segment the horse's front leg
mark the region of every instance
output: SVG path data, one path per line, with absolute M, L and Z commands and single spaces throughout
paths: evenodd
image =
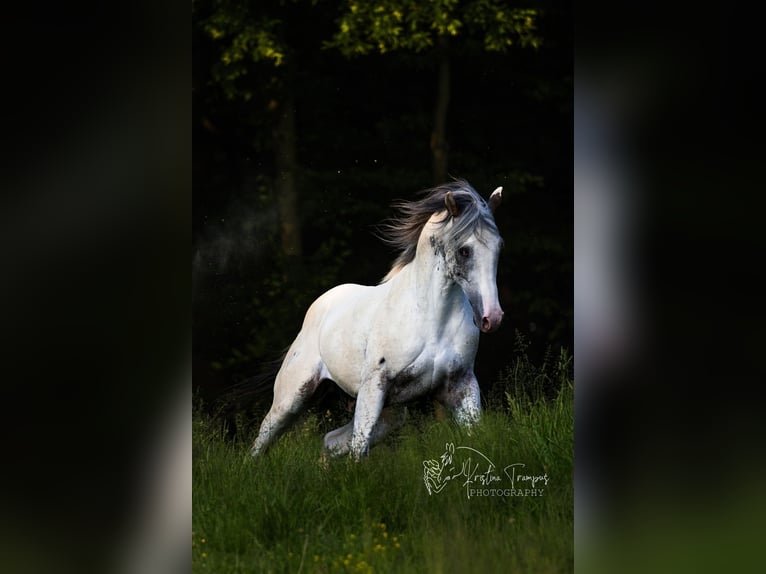
M 472 426 L 480 420 L 481 411 L 480 392 L 478 382 L 473 371 L 462 374 L 449 376 L 436 398 L 452 413 L 456 421 L 463 426 Z
M 374 377 L 366 381 L 359 390 L 357 397 L 350 448 L 351 455 L 357 460 L 368 453 L 372 440 L 373 432 L 380 418 L 386 398 L 386 387 L 380 377 Z

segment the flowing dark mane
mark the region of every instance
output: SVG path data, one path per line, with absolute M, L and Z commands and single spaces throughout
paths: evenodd
M 400 252 L 391 269 L 382 282 L 388 281 L 415 258 L 418 241 L 423 228 L 433 214 L 446 211 L 445 196 L 450 191 L 461 212 L 450 231 L 450 240 L 459 243 L 477 231 L 491 233 L 497 235 L 498 231 L 492 214 L 485 200 L 465 180 L 459 179 L 421 192 L 425 197 L 416 201 L 398 201 L 392 206 L 399 211 L 399 215 L 383 223 L 379 228 L 379 235 L 383 241 Z M 442 222 L 442 226 L 451 220 L 446 216 Z

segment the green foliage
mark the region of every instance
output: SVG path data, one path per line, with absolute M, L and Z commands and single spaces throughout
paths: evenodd
M 536 32 L 536 24 L 539 13 L 536 9 L 522 8 L 509 8 L 506 2 L 499 0 L 435 0 L 428 2 L 417 0 L 379 0 L 372 2 L 363 2 L 359 0 L 347 0 L 346 9 L 337 21 L 338 31 L 325 46 L 337 48 L 346 56 L 354 56 L 377 52 L 382 54 L 396 50 L 410 50 L 419 52 L 434 46 L 438 38 L 456 37 L 467 34 L 483 38 L 483 48 L 488 51 L 503 52 L 516 43 L 522 46 L 538 47 L 542 41 Z
M 321 450 L 322 433 L 347 421 L 313 413 L 289 431 L 263 456 L 253 460 L 248 454 L 252 428 L 229 440 L 221 426 L 195 411 L 193 429 L 193 488 L 192 572 L 458 572 L 497 571 L 540 572 L 572 571 L 573 563 L 573 383 L 571 379 L 571 356 L 564 351 L 537 367 L 526 358 L 526 340 L 518 336 L 517 360 L 502 383 L 532 390 L 549 378 L 562 383 L 554 397 L 548 399 L 544 393 L 509 393 L 507 405 L 486 410 L 479 425 L 468 431 L 446 421 L 415 413 L 402 430 L 372 449 L 370 456 L 358 464 L 346 458 L 324 460 Z M 429 495 L 423 483 L 423 461 L 439 458 L 447 443 L 471 447 L 492 458 L 499 466 L 522 462 L 530 472 L 545 472 L 550 479 L 542 497 L 504 496 L 467 498 L 460 484 L 450 484 L 441 493 Z
M 515 44 L 537 48 L 543 42 L 537 31 L 538 10 L 533 8 L 509 7 L 501 0 L 435 0 L 428 2 L 417 0 L 379 0 L 372 2 L 349 0 L 343 2 L 344 11 L 338 19 L 336 34 L 322 43 L 325 48 L 336 48 L 348 57 L 375 52 L 384 53 L 397 50 L 411 50 L 417 52 L 433 47 L 438 39 L 469 35 L 482 40 L 484 50 L 502 53 Z M 295 48 L 287 42 L 285 33 L 286 11 L 289 5 L 309 7 L 315 5 L 316 1 L 285 1 L 274 4 L 236 0 L 195 0 L 192 5 L 193 22 L 218 49 L 211 70 L 211 78 L 223 91 L 227 98 L 249 101 L 256 95 L 252 88 L 242 84 L 242 79 L 252 74 L 254 64 L 265 64 L 277 69 L 284 66 Z
M 209 2 L 196 1 L 193 5 L 194 21 L 206 36 L 212 40 L 218 50 L 211 69 L 211 79 L 220 86 L 228 99 L 241 98 L 247 102 L 254 97 L 253 90 L 240 86 L 239 80 L 251 73 L 253 64 L 263 63 L 276 67 L 282 66 L 285 62 L 289 48 L 283 39 L 281 19 L 259 8 L 258 4 L 234 0 L 213 0 Z
M 527 356 L 528 340 L 517 330 L 514 348 L 515 359 L 502 378 L 509 414 L 518 424 L 518 432 L 524 435 L 526 441 L 534 446 L 537 457 L 548 465 L 573 464 L 574 408 L 574 391 L 572 357 L 567 348 L 561 347 L 556 357 L 548 347 L 539 366 L 532 364 Z
M 533 364 L 528 355 L 529 341 L 524 334 L 516 329 L 513 352 L 514 358 L 510 366 L 503 373 L 500 382 L 505 389 L 506 398 L 511 409 L 525 408 L 534 403 L 555 398 L 565 389 L 573 390 L 573 375 L 572 356 L 566 348 L 561 347 L 558 356 L 554 357 L 551 347 L 547 347 L 540 365 Z

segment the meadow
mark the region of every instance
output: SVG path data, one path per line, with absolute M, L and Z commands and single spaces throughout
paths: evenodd
M 573 434 L 574 420 L 572 360 L 565 348 L 556 356 L 548 352 L 540 365 L 531 365 L 522 342 L 511 364 L 488 393 L 481 423 L 469 430 L 422 412 L 413 413 L 404 427 L 370 450 L 370 456 L 357 464 L 348 458 L 324 459 L 321 446 L 323 433 L 347 422 L 331 411 L 308 413 L 263 456 L 255 460 L 248 454 L 256 427 L 246 426 L 234 436 L 215 418 L 196 407 L 194 417 L 192 572 L 230 573 L 419 572 L 438 573 L 491 572 L 557 573 L 573 571 Z M 430 493 L 424 478 L 424 467 L 432 468 Z

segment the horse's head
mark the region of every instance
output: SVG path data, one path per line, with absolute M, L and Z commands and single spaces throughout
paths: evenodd
M 431 240 L 442 245 L 435 246 L 443 250 L 447 276 L 460 286 L 467 298 L 473 311 L 474 324 L 484 333 L 494 332 L 500 325 L 503 317 L 503 311 L 499 303 L 496 279 L 499 254 L 502 242 L 494 220 L 493 213 L 502 200 L 502 188 L 498 187 L 491 195 L 488 204 L 472 190 L 447 191 L 444 200 L 450 220 L 444 227 L 440 238 Z

